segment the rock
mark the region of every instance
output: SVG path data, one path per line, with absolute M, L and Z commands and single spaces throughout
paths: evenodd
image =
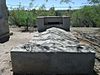
M 79 42 L 75 36 L 74 38 L 74 34 L 73 36 L 72 32 L 67 32 L 64 30 L 57 28 L 53 28 L 55 27 L 48 29 L 44 32 L 40 33 L 36 32 L 37 33 L 33 33 L 33 39 L 29 42 L 26 44 L 16 47 L 18 49 L 19 47 L 20 50 L 32 52 L 91 52 L 91 48 L 86 49 L 88 48 L 85 46 L 80 46 Z

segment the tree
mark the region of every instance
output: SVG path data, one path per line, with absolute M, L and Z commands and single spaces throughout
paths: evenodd
M 72 14 L 72 22 L 73 22 L 73 26 L 86 26 L 89 27 L 90 25 L 91 27 L 100 27 L 100 18 L 99 18 L 100 17 L 100 6 L 99 5 L 96 5 L 96 6 L 85 6 L 75 12 Z M 94 7 L 97 8 L 97 11 L 95 11 L 95 9 L 93 9 Z M 98 13 L 97 12 L 98 11 Z M 99 14 L 98 13 L 99 13 Z
M 100 0 L 86 0 L 91 4 L 100 4 Z
M 49 10 L 49 11 L 48 15 L 51 16 L 55 16 L 56 14 L 54 6 L 53 8 L 52 6 Z
M 29 30 L 29 26 L 34 26 L 35 23 L 34 22 L 36 21 L 36 17 L 34 13 L 36 12 L 31 10 L 32 6 L 33 5 L 29 5 L 29 9 L 27 10 L 25 10 L 23 6 L 22 7 L 21 3 L 19 3 L 19 7 L 10 11 L 10 18 L 9 19 L 11 23 L 18 26 L 18 27 L 25 26 L 25 30 L 28 31 Z M 31 4 L 31 3 L 30 2 L 30 4 Z
M 73 0 L 61 0 L 60 3 L 68 3 L 72 1 Z M 45 0 L 47 2 L 50 0 Z M 58 0 L 56 0 L 56 1 L 57 1 Z

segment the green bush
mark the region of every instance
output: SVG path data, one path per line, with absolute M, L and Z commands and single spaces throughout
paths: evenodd
M 24 26 L 26 27 L 26 31 L 28 31 L 28 27 L 30 26 L 34 26 L 36 21 L 36 16 L 33 11 L 30 11 L 21 9 L 21 10 L 18 9 L 14 10 L 16 9 L 10 11 L 9 22 L 12 24 L 10 25 L 15 25 L 19 27 Z
M 85 6 L 80 9 L 76 11 L 72 14 L 72 26 L 82 26 L 91 27 L 89 26 L 94 27 L 100 27 L 100 17 L 99 19 L 100 15 L 100 5 L 96 5 L 94 6 Z
M 31 26 L 35 25 L 36 21 L 36 18 L 39 16 L 54 16 L 55 15 L 55 11 L 54 7 L 53 7 L 49 9 L 51 10 L 47 11 L 44 6 L 41 6 L 38 10 L 32 9 L 34 10 L 25 10 L 22 8 L 14 9 L 10 11 L 9 22 L 14 25 L 15 25 L 19 26 L 17 27 L 26 26 L 27 30 L 29 26 Z

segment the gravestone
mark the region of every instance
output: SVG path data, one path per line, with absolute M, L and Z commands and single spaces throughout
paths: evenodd
M 23 45 L 20 45 L 12 49 L 11 52 L 12 68 L 14 73 L 21 74 L 89 74 L 93 72 L 95 56 L 95 52 L 94 51 L 95 49 L 90 46 L 84 45 L 80 45 L 78 40 L 74 36 L 71 32 L 67 32 L 64 30 L 57 28 L 50 28 L 45 31 L 46 32 L 38 33 L 39 32 L 33 33 L 33 39 L 29 42 Z
M 57 27 L 63 29 L 67 31 L 70 31 L 70 17 L 66 16 L 41 16 L 37 18 L 37 27 L 39 32 L 42 32 L 49 28 L 53 27 Z
M 8 10 L 6 6 L 6 0 L 0 0 L 0 43 L 1 43 L 5 42 L 9 40 L 9 32 L 8 19 Z

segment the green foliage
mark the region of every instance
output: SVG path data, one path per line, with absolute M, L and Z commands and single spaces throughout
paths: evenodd
M 52 7 L 49 9 L 48 16 L 55 16 L 56 14 L 55 9 L 56 8 Z
M 73 0 L 61 0 L 60 3 L 66 3 L 66 4 L 72 1 Z
M 98 26 L 96 27 L 100 27 L 100 17 L 99 19 L 100 15 L 100 5 L 95 5 L 97 6 L 85 6 L 83 7 L 79 10 L 78 10 L 72 14 L 72 25 L 75 26 L 87 26 L 87 27 L 91 26 L 92 27 L 93 26 L 94 27 Z
M 36 16 L 35 18 L 35 16 L 31 11 L 21 10 L 13 10 L 11 11 L 10 12 L 10 21 L 11 23 L 20 27 L 21 26 L 29 25 L 34 24 Z
M 86 0 L 91 4 L 99 4 L 100 2 L 100 0 Z
M 56 8 L 52 7 L 48 10 L 47 11 L 45 5 L 41 5 L 43 6 L 40 6 L 38 10 L 36 10 L 36 16 L 55 16 L 55 9 Z
M 52 7 L 48 10 L 46 10 L 46 8 L 44 4 L 43 5 L 38 8 L 40 9 L 35 10 L 37 9 L 32 9 L 34 0 L 30 0 L 29 7 L 29 9 L 27 10 L 24 9 L 24 7 L 22 7 L 21 3 L 19 3 L 19 7 L 10 11 L 10 13 L 9 22 L 14 25 L 16 25 L 20 27 L 22 26 L 26 26 L 27 30 L 28 28 L 28 26 L 32 26 L 35 25 L 36 21 L 36 18 L 39 16 L 56 16 L 54 15 L 61 16 L 70 16 L 71 18 L 72 26 L 95 26 L 93 27 L 97 26 L 100 27 L 100 17 L 99 19 L 100 15 L 100 3 L 99 5 L 100 0 L 87 0 L 90 2 L 94 3 L 93 5 L 89 6 L 85 6 L 78 10 L 71 10 L 71 6 L 70 5 L 69 10 L 65 10 L 59 11 L 61 10 L 55 11 L 55 9 L 56 8 Z M 61 2 L 65 2 L 67 3 L 72 1 L 70 0 L 61 0 Z M 49 0 L 45 0 L 47 1 Z
M 60 3 L 67 3 L 71 2 L 71 0 L 60 0 Z M 45 0 L 47 2 L 50 0 Z M 54 0 L 56 1 L 58 0 Z
M 51 7 L 49 11 L 46 10 L 45 5 L 39 6 L 41 7 L 37 10 L 33 9 L 34 10 L 25 10 L 24 7 L 23 8 L 20 4 L 19 8 L 11 10 L 10 13 L 10 15 L 9 20 L 11 24 L 16 25 L 19 27 L 24 26 L 26 26 L 28 29 L 28 26 L 32 26 L 35 25 L 36 21 L 36 18 L 39 16 L 54 16 L 55 14 L 55 8 L 53 7 Z M 31 7 L 30 6 L 30 8 L 31 8 Z

